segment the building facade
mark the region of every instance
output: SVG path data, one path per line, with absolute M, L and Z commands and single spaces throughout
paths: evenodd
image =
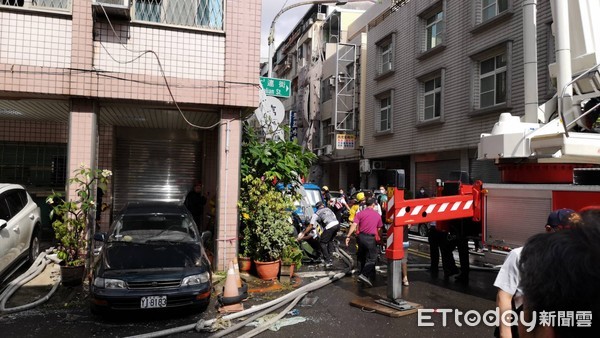
M 293 97 L 286 106 L 288 110 L 317 109 L 315 117 L 318 123 L 310 124 L 313 143 L 308 147 L 319 155 L 319 166 L 314 173 L 318 183 L 343 187 L 352 182 L 356 187 L 374 189 L 384 182 L 385 169 L 405 169 L 407 189 L 414 191 L 423 185 L 430 194 L 435 191 L 436 179 L 454 179 L 459 172 L 467 172 L 471 180 L 480 179 L 488 183 L 500 182 L 501 173 L 492 161 L 477 161 L 477 147 L 481 133 L 489 133 L 501 113 L 508 112 L 517 116 L 524 116 L 523 3 L 515 0 L 481 0 L 467 1 L 425 0 L 421 1 L 387 0 L 371 5 L 357 17 L 338 19 L 332 10 L 327 12 L 319 26 L 299 34 L 293 32 L 278 49 L 277 61 L 286 66 L 289 59 L 290 70 L 279 75 L 299 79 L 292 91 Z M 551 28 L 552 20 L 549 1 L 538 1 L 536 7 L 537 40 L 538 100 L 545 103 L 556 92 L 548 71 L 548 65 L 554 61 L 554 39 Z M 319 98 L 308 100 L 305 94 L 301 59 L 307 56 L 313 61 L 306 72 L 313 83 L 312 87 Z M 337 141 L 354 140 L 354 150 L 339 149 Z M 356 61 L 343 61 L 347 45 L 352 46 Z M 313 14 L 309 12 L 296 27 L 304 27 Z M 351 105 L 344 101 L 350 87 L 354 93 Z M 332 33 L 332 27 L 339 27 L 339 41 Z M 310 46 L 309 55 L 302 46 Z M 313 43 L 317 36 L 322 41 Z M 340 107 L 353 107 L 344 111 Z
M 309 180 L 322 185 L 327 185 L 334 189 L 341 188 L 345 190 L 351 183 L 358 187 L 360 180 L 358 166 L 360 151 L 358 143 L 358 120 L 357 77 L 360 72 L 355 68 L 360 47 L 348 42 L 348 28 L 371 4 L 349 4 L 344 6 L 313 5 L 277 49 L 273 59 L 273 77 L 289 79 L 292 85 L 292 94 L 290 98 L 282 100 L 286 110 L 286 122 L 291 126 L 291 137 L 318 155 L 318 164 L 312 168 Z
M 369 21 L 367 43 L 366 107 L 364 112 L 363 139 L 364 158 L 369 159 L 371 171 L 368 175 L 368 187 L 376 187 L 382 180 L 382 169 L 406 169 L 409 189 L 414 190 L 424 186 L 430 193 L 434 192 L 436 178 L 448 179 L 453 171 L 469 172 L 471 179 L 480 179 L 488 183 L 500 182 L 500 174 L 493 162 L 477 161 L 477 146 L 481 133 L 489 133 L 501 113 L 508 112 L 521 117 L 524 113 L 523 16 L 522 2 L 514 0 L 468 1 L 429 0 L 425 1 L 393 1 Z M 552 20 L 549 1 L 537 1 L 538 95 L 540 102 L 544 102 L 556 92 L 549 78 L 548 66 L 553 60 L 553 37 L 551 33 Z
M 42 206 L 45 197 L 53 190 L 74 194 L 65 185 L 71 173 L 81 165 L 114 171 L 113 183 L 102 199 L 110 208 L 102 213 L 101 228 L 106 230 L 113 215 L 127 202 L 137 200 L 182 201 L 195 180 L 202 180 L 209 202 L 206 206 L 203 228 L 214 231 L 215 265 L 222 270 L 237 253 L 237 210 L 241 130 L 241 121 L 257 106 L 258 77 L 255 70 L 259 60 L 261 1 L 206 0 L 194 1 L 124 0 L 115 6 L 115 1 L 25 0 L 0 2 L 0 156 L 2 160 L 0 180 L 25 184 Z

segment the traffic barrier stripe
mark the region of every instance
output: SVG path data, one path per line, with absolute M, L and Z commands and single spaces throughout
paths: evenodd
M 447 211 L 451 212 L 464 210 L 468 210 L 472 207 L 473 201 L 471 200 L 466 201 L 458 201 L 453 203 L 447 202 L 440 204 L 418 205 L 413 207 L 413 209 L 409 212 L 407 212 L 406 207 L 400 209 L 396 215 L 397 217 L 414 216 L 420 215 L 421 211 L 425 208 L 425 214 L 442 213 Z

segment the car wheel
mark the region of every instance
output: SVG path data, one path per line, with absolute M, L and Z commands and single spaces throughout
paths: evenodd
M 40 241 L 39 228 L 40 227 L 36 226 L 33 231 L 32 234 L 29 247 L 28 260 L 31 265 L 37 258 L 40 252 Z
M 428 225 L 426 224 L 419 224 L 418 231 L 419 235 L 422 237 L 427 237 L 428 235 L 428 230 L 429 232 Z

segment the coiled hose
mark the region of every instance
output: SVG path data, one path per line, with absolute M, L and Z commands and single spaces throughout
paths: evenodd
M 5 290 L 0 295 L 0 313 L 14 313 L 32 308 L 45 302 L 54 294 L 60 283 L 60 279 L 55 283 L 47 295 L 31 303 L 26 304 L 11 308 L 6 308 L 6 303 L 15 292 L 22 286 L 43 272 L 49 262 L 59 263 L 59 260 L 53 255 L 49 255 L 55 248 L 51 248 L 41 253 L 40 253 L 30 268 L 26 272 L 9 283 Z

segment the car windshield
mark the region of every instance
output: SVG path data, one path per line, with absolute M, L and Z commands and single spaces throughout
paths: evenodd
M 194 224 L 191 219 L 183 215 L 165 215 L 158 214 L 154 215 L 123 215 L 115 224 L 113 230 L 108 240 L 110 242 L 125 242 L 140 243 L 165 242 L 190 242 L 195 241 L 199 238 Z
M 308 201 L 309 201 L 311 206 L 313 206 L 319 201 L 321 201 L 321 196 L 320 191 L 316 190 L 306 190 L 306 194 Z

